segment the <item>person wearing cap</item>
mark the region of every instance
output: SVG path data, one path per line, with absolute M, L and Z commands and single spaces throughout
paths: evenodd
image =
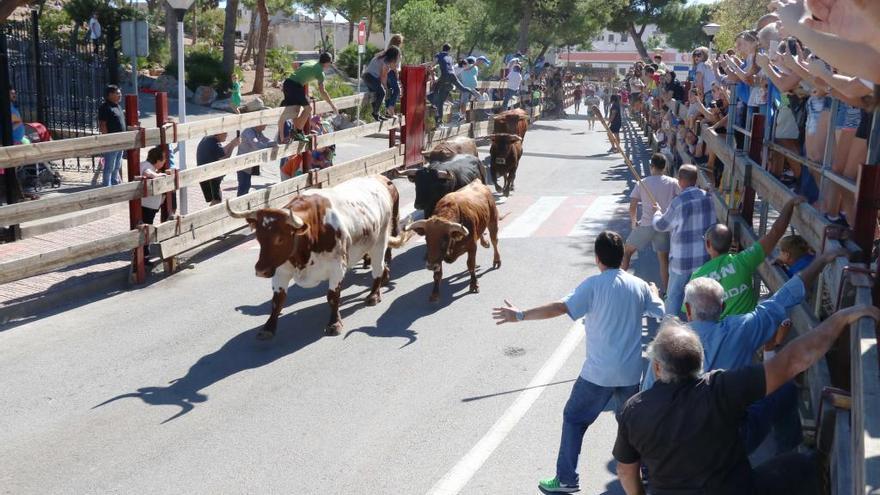
M 464 87 L 477 91 L 479 69 L 477 66 L 477 58 L 470 56 L 465 59 L 465 67 L 460 71 L 459 77 Z M 459 120 L 465 120 L 467 106 L 474 94 L 466 92 L 462 92 L 460 98 L 460 105 Z
M 654 62 L 659 70 L 660 70 L 664 73 L 666 73 L 670 71 L 669 67 L 663 62 L 663 59 L 662 54 L 654 54 L 653 59 Z
M 508 61 L 507 66 L 508 72 L 512 72 L 515 65 L 522 65 L 523 54 L 519 51 Z

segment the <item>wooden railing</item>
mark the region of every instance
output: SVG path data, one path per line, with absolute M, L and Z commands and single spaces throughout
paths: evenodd
M 158 225 L 143 225 L 139 228 L 48 252 L 0 262 L 0 285 L 138 248 L 158 242 L 163 258 L 168 259 L 222 236 L 243 228 L 242 224 L 228 216 L 223 205 L 215 205 L 189 214 L 175 217 Z M 49 218 L 72 211 L 123 203 L 169 192 L 254 166 L 277 162 L 280 158 L 311 150 L 308 144 L 292 142 L 179 171 L 176 175 L 109 186 L 0 207 L 0 225 L 10 225 Z M 184 124 L 169 126 L 63 140 L 0 148 L 0 169 L 79 155 L 87 155 L 128 148 L 137 148 L 200 138 L 209 135 L 278 122 L 283 108 L 238 115 L 231 115 Z M 246 209 L 281 206 L 302 190 L 312 187 L 328 187 L 354 177 L 387 172 L 404 166 L 399 144 L 386 150 L 277 183 L 230 200 L 234 208 Z M 492 120 L 477 121 L 478 110 L 498 109 L 501 101 L 470 103 L 468 121 L 435 131 L 428 136 L 427 145 L 459 134 L 478 138 L 492 133 Z M 404 123 L 402 117 L 392 120 L 368 124 L 317 136 L 314 143 L 316 149 L 393 129 L 399 129 Z M 362 103 L 363 95 L 334 99 L 337 109 L 352 108 Z M 315 114 L 330 111 L 330 106 L 324 102 L 315 102 Z M 536 106 L 529 109 L 532 118 L 540 117 L 541 107 Z

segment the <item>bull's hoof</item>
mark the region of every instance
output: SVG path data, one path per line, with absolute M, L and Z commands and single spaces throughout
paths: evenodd
M 377 294 L 370 294 L 366 300 L 367 307 L 368 306 L 376 306 L 381 300 L 380 296 Z
M 383 287 L 389 283 L 390 279 L 390 271 L 391 270 L 386 267 L 381 278 L 380 283 Z
M 472 285 L 470 288 L 470 293 L 474 293 L 475 294 L 480 292 L 479 290 L 479 286 L 477 285 Z
M 493 261 L 493 269 L 500 269 L 501 267 L 501 260 L 499 259 L 497 259 Z
M 325 335 L 330 336 L 338 336 L 343 328 L 342 321 L 337 322 L 333 323 L 326 326 L 324 331 Z
M 275 332 L 264 329 L 262 329 L 256 333 L 256 339 L 259 341 L 265 341 L 273 339 L 275 335 Z
M 429 298 L 429 302 L 435 303 L 439 301 L 440 297 L 439 298 L 439 293 L 432 293 Z
M 502 190 L 502 189 L 499 185 L 495 184 L 495 188 L 496 192 L 501 192 Z

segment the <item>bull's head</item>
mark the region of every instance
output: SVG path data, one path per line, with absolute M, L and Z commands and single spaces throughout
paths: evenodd
M 438 170 L 432 167 L 421 167 L 407 170 L 401 173 L 408 177 L 410 181 L 415 184 L 416 194 L 414 204 L 415 208 L 424 211 L 425 217 L 430 217 L 436 204 L 446 193 L 451 192 L 454 177 L 451 173 L 445 170 Z
M 433 271 L 439 270 L 443 261 L 454 262 L 452 248 L 454 243 L 464 240 L 469 234 L 469 230 L 461 224 L 435 217 L 414 222 L 406 227 L 406 231 L 413 231 L 420 235 L 425 237 L 427 246 L 426 257 L 426 269 Z
M 514 164 L 507 160 L 511 160 L 510 153 L 514 144 L 522 142 L 522 138 L 515 134 L 499 133 L 501 134 L 492 134 L 488 136 L 492 142 L 490 149 L 490 154 L 493 166 L 497 165 L 504 166 L 510 166 Z
M 290 209 L 285 210 L 270 208 L 241 212 L 237 212 L 232 209 L 227 198 L 226 207 L 230 217 L 244 219 L 255 232 L 260 248 L 259 256 L 255 266 L 256 277 L 270 278 L 274 276 L 276 269 L 287 261 L 293 253 L 296 241 L 296 237 L 307 232 L 309 226 Z

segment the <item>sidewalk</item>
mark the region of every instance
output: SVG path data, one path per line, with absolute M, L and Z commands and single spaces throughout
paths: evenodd
M 53 304 L 53 294 L 67 294 L 66 299 L 88 296 L 97 287 L 112 287 L 114 291 L 123 289 L 127 284 L 131 253 L 122 253 L 68 267 L 64 269 L 5 284 L 0 284 L 0 326 L 11 317 L 18 318 L 28 315 L 10 309 L 17 306 L 34 307 Z M 121 203 L 103 207 L 107 214 L 100 219 L 74 227 L 49 232 L 11 243 L 0 244 L 0 259 L 7 261 L 47 252 L 129 231 L 128 203 Z M 387 148 L 387 140 L 375 138 L 360 138 L 356 142 L 338 144 L 336 161 L 338 163 L 379 151 Z M 263 165 L 260 176 L 253 176 L 252 189 L 263 188 L 280 180 L 277 162 Z M 198 186 L 187 188 L 190 213 L 208 207 Z M 235 197 L 237 186 L 236 174 L 228 174 L 221 184 L 224 198 Z M 69 188 L 74 190 L 89 186 L 92 172 L 81 172 L 82 177 L 72 177 L 72 182 L 81 186 Z M 187 143 L 188 167 L 195 167 L 196 140 Z M 265 134 L 272 136 L 275 128 L 268 127 Z M 76 172 L 64 172 L 73 176 Z

